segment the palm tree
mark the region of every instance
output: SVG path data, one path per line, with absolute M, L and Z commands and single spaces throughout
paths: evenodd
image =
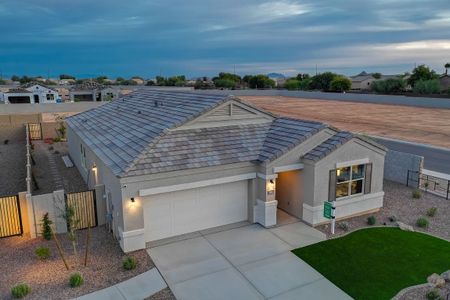
M 446 63 L 444 67 L 445 67 L 446 71 L 445 70 L 445 75 L 449 74 L 448 73 L 448 69 L 450 68 L 450 63 Z

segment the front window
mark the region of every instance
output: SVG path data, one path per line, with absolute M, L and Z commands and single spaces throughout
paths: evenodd
M 46 97 L 48 101 L 53 101 L 54 99 L 54 94 L 47 94 Z
M 365 167 L 364 163 L 360 165 L 355 165 L 346 167 L 338 168 L 336 171 L 336 198 L 339 198 L 363 193 Z

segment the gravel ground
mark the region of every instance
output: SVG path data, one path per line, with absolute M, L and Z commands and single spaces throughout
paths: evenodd
M 420 287 L 408 291 L 399 298 L 401 300 L 427 300 L 426 293 L 432 288 L 428 287 Z M 447 282 L 445 286 L 444 287 L 440 289 L 442 299 L 446 299 L 450 299 L 450 283 Z M 447 296 L 449 294 L 448 298 L 446 298 Z
M 169 288 L 165 288 L 159 292 L 145 299 L 146 300 L 173 300 L 177 299 L 175 297 Z
M 111 286 L 142 273 L 154 267 L 152 262 L 145 250 L 136 251 L 131 253 L 138 261 L 138 265 L 136 269 L 129 271 L 124 271 L 121 264 L 124 255 L 118 243 L 104 226 L 91 229 L 91 237 L 88 267 L 83 266 L 86 230 L 77 231 L 79 257 L 74 257 L 72 246 L 66 235 L 58 235 L 70 267 L 68 272 L 60 258 L 54 240 L 48 241 L 41 238 L 31 239 L 16 237 L 0 239 L 0 264 L 3 270 L 0 274 L 0 299 L 11 299 L 10 292 L 11 287 L 18 283 L 24 282 L 30 285 L 32 292 L 26 299 L 70 299 L 101 289 Z M 68 281 L 70 274 L 76 271 L 83 273 L 85 282 L 80 288 L 69 288 Z M 41 261 L 36 258 L 34 251 L 39 246 L 49 247 L 51 251 L 51 257 L 45 261 Z
M 377 225 L 396 226 L 395 222 L 392 222 L 388 219 L 392 216 L 395 216 L 397 220 L 413 226 L 416 231 L 425 232 L 445 239 L 450 240 L 450 201 L 432 194 L 423 192 L 421 199 L 412 199 L 412 193 L 413 189 L 405 186 L 401 184 L 385 180 L 384 185 L 385 196 L 384 201 L 384 206 L 379 212 L 371 214 L 356 217 L 337 222 L 335 237 L 347 233 L 339 227 L 339 223 L 346 222 L 349 226 L 349 231 L 368 226 L 367 221 L 368 216 L 372 215 L 376 217 Z M 416 222 L 419 217 L 424 217 L 429 220 L 429 227 L 424 229 L 416 226 Z M 429 217 L 425 214 L 430 207 L 437 207 L 437 214 L 433 217 Z M 329 225 L 321 225 L 316 228 L 330 236 L 330 230 Z
M 16 194 L 20 192 L 26 191 L 26 135 L 24 125 L 16 126 L 0 125 L 0 183 L 0 196 Z
M 66 192 L 73 192 L 84 191 L 88 189 L 84 181 L 76 167 L 66 168 L 61 156 L 68 155 L 68 147 L 67 142 L 59 142 L 51 145 L 47 144 L 42 141 L 33 141 L 34 148 L 32 155 L 36 163 L 32 168 L 33 173 L 37 182 L 38 189 L 34 189 L 33 194 L 36 195 L 50 193 L 62 187 L 63 187 Z M 49 160 L 49 156 L 53 156 L 53 162 Z M 52 165 L 54 166 L 52 171 Z

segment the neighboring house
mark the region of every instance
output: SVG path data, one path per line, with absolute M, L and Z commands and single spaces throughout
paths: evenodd
M 141 79 L 143 78 L 138 77 L 134 77 L 130 79 L 134 81 L 135 81 L 137 85 L 144 85 L 146 83 L 145 80 Z
M 74 79 L 61 79 L 58 81 L 59 85 L 71 85 L 76 83 L 76 80 Z
M 94 101 L 109 101 L 117 99 L 119 95 L 117 89 L 110 87 L 104 86 L 93 81 L 87 81 L 80 84 L 74 85 L 69 91 L 69 97 L 71 102 Z
M 440 76 L 439 80 L 440 86 L 442 91 L 450 91 L 450 76 L 446 74 Z
M 372 83 L 377 80 L 370 74 L 366 74 L 368 75 L 359 75 L 350 77 L 351 83 L 351 90 L 370 90 L 371 88 Z
M 69 151 L 71 158 L 90 187 L 103 184 L 105 188 L 105 197 L 98 199 L 112 217 L 111 223 L 114 234 L 125 252 L 141 249 L 149 242 L 200 230 L 242 221 L 247 221 L 269 227 L 277 225 L 277 209 L 281 209 L 313 226 L 330 221 L 323 217 L 324 202 L 336 200 L 338 219 L 377 210 L 383 205 L 383 176 L 385 148 L 369 139 L 338 130 L 321 123 L 275 116 L 232 96 L 214 95 L 141 89 L 110 103 L 67 118 Z
M 53 88 L 41 84 L 35 83 L 29 83 L 18 88 L 14 88 L 4 93 L 4 103 L 30 103 L 34 104 L 41 103 L 56 103 L 62 101 L 57 90 Z

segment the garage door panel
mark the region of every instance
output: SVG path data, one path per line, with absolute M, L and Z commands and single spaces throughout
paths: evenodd
M 145 233 L 146 241 L 151 241 L 214 227 L 247 220 L 248 209 L 247 192 L 247 181 L 242 181 L 231 183 L 211 186 L 156 195 L 148 197 L 144 200 Z

